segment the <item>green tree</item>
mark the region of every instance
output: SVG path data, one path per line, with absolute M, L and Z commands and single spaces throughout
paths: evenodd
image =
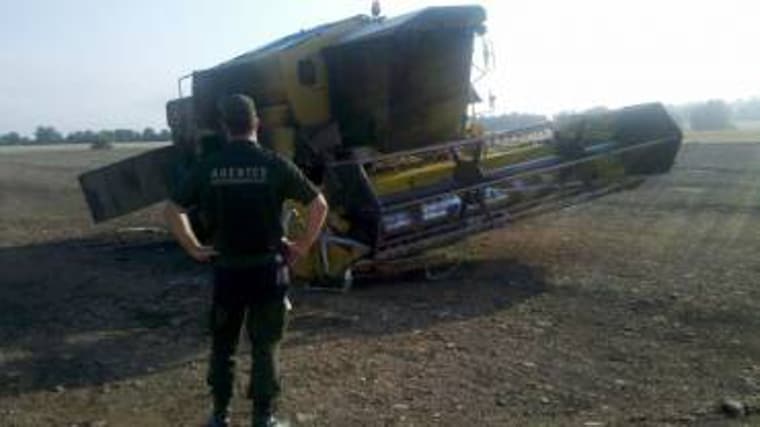
M 750 99 L 736 101 L 732 105 L 735 118 L 741 120 L 760 120 L 760 98 L 755 97 Z
M 691 108 L 689 114 L 689 119 L 690 125 L 693 130 L 702 131 L 729 129 L 733 127 L 732 122 L 732 112 L 729 106 L 723 100 L 710 100 L 705 103 L 696 105 Z
M 0 136 L 0 144 L 5 145 L 18 145 L 29 141 L 16 132 L 10 132 Z
M 159 140 L 159 136 L 156 132 L 152 127 L 148 127 L 143 130 L 142 135 L 142 141 L 150 142 L 153 141 L 157 141 Z
M 64 139 L 63 135 L 59 132 L 52 126 L 38 126 L 35 131 L 35 142 L 40 143 L 59 143 L 65 140 Z
M 548 119 L 545 116 L 536 114 L 524 113 L 518 113 L 514 112 L 509 114 L 504 114 L 497 116 L 484 117 L 477 120 L 488 130 L 491 131 L 502 131 L 516 129 L 533 125 L 544 122 Z
M 159 134 L 157 140 L 160 141 L 171 141 L 172 139 L 171 132 L 167 129 L 162 129 Z
M 90 130 L 84 131 L 76 131 L 69 133 L 66 137 L 66 141 L 73 143 L 92 143 L 98 141 L 98 134 Z
M 133 130 L 127 129 L 117 129 L 113 131 L 114 141 L 119 142 L 130 142 L 139 141 L 141 138 L 141 134 Z
M 97 133 L 97 141 L 102 141 L 111 142 L 115 141 L 115 136 L 113 131 L 107 130 L 102 130 Z

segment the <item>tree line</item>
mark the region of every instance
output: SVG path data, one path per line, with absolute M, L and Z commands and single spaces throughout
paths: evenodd
M 681 128 L 687 128 L 697 131 L 723 130 L 734 128 L 737 121 L 760 121 L 760 98 L 756 97 L 729 102 L 716 99 L 700 102 L 667 106 L 668 111 Z M 487 130 L 498 131 L 514 129 L 528 126 L 548 120 L 546 116 L 535 114 L 521 113 L 517 112 L 495 116 L 487 116 L 477 119 Z M 555 122 L 578 113 L 574 111 L 568 111 L 557 114 L 552 118 Z M 607 111 L 606 107 L 597 107 L 580 113 L 591 113 Z
M 728 103 L 722 100 L 711 100 L 703 102 L 668 106 L 669 112 L 679 125 L 696 131 L 732 129 L 736 120 L 760 120 L 760 98 L 756 97 Z M 76 143 L 100 144 L 128 142 L 140 142 L 171 141 L 171 132 L 167 129 L 156 130 L 148 126 L 142 131 L 123 129 L 93 131 L 89 130 L 71 132 L 65 135 L 52 126 L 38 126 L 32 138 L 13 132 L 0 135 L 0 145 L 14 145 Z M 479 119 L 486 129 L 493 131 L 506 130 L 528 126 L 548 120 L 544 115 L 524 113 L 510 113 L 497 116 L 486 116 Z M 556 119 L 568 113 L 560 113 Z M 604 109 L 600 107 L 589 111 Z
M 505 131 L 527 127 L 547 121 L 547 117 L 543 115 L 526 113 L 522 113 L 512 112 L 514 113 L 504 114 L 496 116 L 488 116 L 482 117 L 477 120 L 479 122 L 489 131 Z
M 11 132 L 0 135 L 0 145 L 22 145 L 45 144 L 80 143 L 88 143 L 92 144 L 99 143 L 144 142 L 167 141 L 171 140 L 171 132 L 167 129 L 156 130 L 151 127 L 147 127 L 142 131 L 127 129 L 101 130 L 97 131 L 89 130 L 69 132 L 65 135 L 52 126 L 38 126 L 31 138 L 20 134 L 17 132 Z
M 698 131 L 723 130 L 734 128 L 736 121 L 760 121 L 760 98 L 751 98 L 738 100 L 730 103 L 717 99 L 710 100 L 703 102 L 669 106 L 668 110 L 676 121 L 683 127 L 688 127 L 693 130 Z

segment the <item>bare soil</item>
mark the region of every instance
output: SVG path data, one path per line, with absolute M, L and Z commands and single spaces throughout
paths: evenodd
M 432 282 L 413 275 L 359 283 L 348 295 L 296 291 L 289 333 L 281 353 L 286 386 L 282 410 L 297 426 L 463 426 L 760 425 L 760 415 L 754 415 L 760 394 L 760 183 L 760 143 L 687 143 L 672 173 L 651 179 L 638 188 L 472 238 L 452 249 L 467 261 L 450 279 Z M 210 287 L 205 269 L 190 262 L 161 230 L 129 228 L 161 226 L 154 208 L 99 226 L 92 226 L 76 183 L 77 173 L 138 152 L 122 149 L 110 151 L 57 151 L 0 153 L 0 426 L 200 426 L 210 405 L 204 380 L 208 341 L 205 326 Z M 242 394 L 249 368 L 246 345 L 239 352 L 239 391 L 233 414 L 236 425 L 247 425 L 249 404 Z M 716 407 L 727 396 L 747 405 L 751 414 L 732 420 Z

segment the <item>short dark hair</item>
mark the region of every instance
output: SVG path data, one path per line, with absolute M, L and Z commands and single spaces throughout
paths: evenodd
M 251 133 L 255 130 L 256 116 L 256 109 L 254 101 L 248 96 L 239 94 L 225 96 L 219 100 L 219 107 L 222 123 L 229 131 L 231 134 L 236 135 Z

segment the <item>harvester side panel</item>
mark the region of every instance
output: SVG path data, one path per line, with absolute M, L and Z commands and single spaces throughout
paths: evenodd
M 339 125 L 343 143 L 347 147 L 368 145 L 377 140 L 379 144 L 389 139 L 390 120 L 387 109 L 391 84 L 391 69 L 390 64 L 393 58 L 392 40 L 388 38 L 370 40 L 360 46 L 352 46 L 337 50 L 328 49 L 325 53 L 330 71 L 330 97 L 332 113 Z
M 391 129 L 390 138 L 385 145 L 387 151 L 395 151 L 462 137 L 470 91 L 470 76 L 473 40 L 473 31 L 427 31 L 403 39 L 397 38 L 396 47 L 399 53 L 394 61 L 393 80 L 389 110 Z
M 466 108 L 470 100 L 470 75 L 474 33 L 480 30 L 486 14 L 481 7 L 427 8 L 420 12 L 371 24 L 324 51 L 330 74 L 331 103 L 333 115 L 340 125 L 344 143 L 348 146 L 369 146 L 380 152 L 391 152 L 430 145 L 443 141 L 461 138 L 465 120 Z
M 224 95 L 243 93 L 252 96 L 256 101 L 258 108 L 263 109 L 270 106 L 287 104 L 288 100 L 284 81 L 280 72 L 280 65 L 277 56 L 268 56 L 249 62 L 237 62 L 194 73 L 193 78 L 193 97 L 197 114 L 198 126 L 201 129 L 217 130 L 219 121 L 217 101 Z
M 80 175 L 79 180 L 92 216 L 96 223 L 120 216 L 161 201 L 168 197 L 174 181 L 174 174 L 179 163 L 179 150 L 173 146 L 163 147 Z

